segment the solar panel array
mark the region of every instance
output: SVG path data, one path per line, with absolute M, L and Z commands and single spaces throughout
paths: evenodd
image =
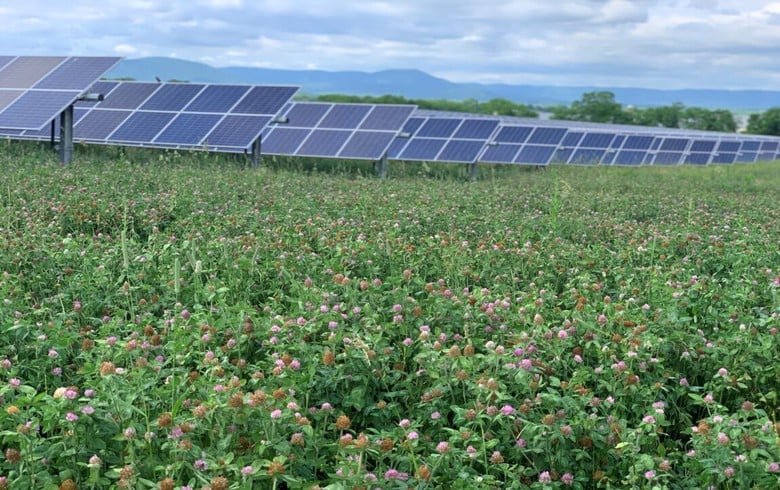
M 780 159 L 780 138 L 774 137 L 646 127 L 419 110 L 414 105 L 348 104 L 290 101 L 298 87 L 179 83 L 161 83 L 94 81 L 120 60 L 112 57 L 28 57 L 0 56 L 0 136 L 16 139 L 44 140 L 57 137 L 58 114 L 74 104 L 73 139 L 84 143 L 235 152 L 245 152 L 260 140 L 262 154 L 371 160 L 390 159 L 397 160 L 534 165 L 560 164 L 638 166 L 642 165 L 725 164 Z M 105 95 L 102 101 L 77 100 L 87 90 Z
M 9 130 L 37 130 L 43 127 L 78 99 L 80 95 L 102 75 L 121 60 L 117 57 L 0 56 L 0 127 Z
M 414 160 L 471 163 L 475 163 L 500 123 L 498 119 L 474 118 L 463 115 L 458 116 L 449 114 L 440 116 L 432 115 L 412 116 L 404 126 L 402 132 L 393 142 L 388 152 L 388 158 L 399 160 Z
M 263 134 L 261 150 L 262 154 L 375 160 L 382 158 L 398 132 L 415 109 L 414 105 L 333 104 L 335 103 L 295 102 L 286 107 L 279 119 L 285 122 L 269 126 Z

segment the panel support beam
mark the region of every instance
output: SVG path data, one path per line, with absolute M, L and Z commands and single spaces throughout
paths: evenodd
M 261 153 L 261 138 L 259 137 L 252 143 L 252 152 L 251 159 L 253 168 L 259 168 L 262 160 Z
M 469 179 L 472 181 L 476 181 L 478 177 L 478 166 L 477 162 L 474 162 L 468 165 L 469 171 Z
M 59 151 L 60 163 L 64 165 L 71 163 L 73 154 L 73 116 L 74 112 L 73 105 L 69 105 L 60 115 L 60 138 Z
M 384 179 L 387 177 L 388 169 L 388 162 L 387 153 L 385 153 L 380 160 L 375 163 L 376 174 L 379 179 Z

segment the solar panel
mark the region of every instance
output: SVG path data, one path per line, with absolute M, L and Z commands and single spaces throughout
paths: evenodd
M 466 114 L 446 113 L 440 116 L 431 111 L 422 111 L 420 117 L 411 117 L 403 129 L 403 135 L 399 135 L 388 152 L 388 157 L 392 159 L 462 163 L 473 163 L 480 160 L 480 155 L 487 150 L 489 142 L 499 126 L 499 120 L 482 117 L 472 117 Z M 489 156 L 494 159 L 498 154 L 492 151 Z
M 99 57 L 21 56 L 16 57 L 4 56 L 0 58 L 0 127 L 8 129 L 39 130 L 77 100 L 80 95 L 104 73 L 116 64 L 120 59 L 116 57 Z
M 106 94 L 102 102 L 79 103 L 77 107 L 87 111 L 86 115 L 74 125 L 74 139 L 88 143 L 111 144 L 166 148 L 243 152 L 248 150 L 266 126 L 296 91 L 297 87 L 217 85 L 175 83 L 112 82 L 97 82 L 91 90 Z M 254 114 L 246 111 L 255 109 L 273 112 Z
M 289 105 L 282 113 L 279 119 L 287 122 L 275 124 L 266 129 L 262 137 L 261 153 L 266 154 L 316 157 L 379 160 L 388 150 L 397 134 L 416 107 L 411 105 L 342 104 L 313 102 L 296 102 Z

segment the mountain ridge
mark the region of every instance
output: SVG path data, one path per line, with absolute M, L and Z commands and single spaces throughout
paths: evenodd
M 161 57 L 124 59 L 119 65 L 106 74 L 106 78 L 130 78 L 141 81 L 153 81 L 157 77 L 163 80 L 179 80 L 188 82 L 287 85 L 300 85 L 302 94 L 309 96 L 326 94 L 365 95 L 397 95 L 412 99 L 446 99 L 455 100 L 474 99 L 484 101 L 495 98 L 504 98 L 519 103 L 537 106 L 568 105 L 587 92 L 611 91 L 619 103 L 641 107 L 663 106 L 681 103 L 688 107 L 697 107 L 743 111 L 747 110 L 758 111 L 780 106 L 780 91 L 762 90 L 690 89 L 653 89 L 637 87 L 557 86 L 471 83 L 458 83 L 434 76 L 418 69 L 390 69 L 374 72 L 351 71 L 295 70 L 233 66 L 220 68 L 189 60 Z

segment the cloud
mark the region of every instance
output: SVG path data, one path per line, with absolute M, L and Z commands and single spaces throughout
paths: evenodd
M 773 88 L 777 80 L 771 61 L 780 55 L 780 2 L 756 0 L 548 0 L 442 0 L 300 0 L 293 2 L 274 0 L 170 0 L 163 2 L 148 0 L 59 1 L 29 0 L 0 6 L 0 43 L 9 54 L 121 54 L 128 56 L 177 56 L 220 66 L 229 65 L 264 66 L 293 69 L 363 70 L 370 71 L 392 68 L 416 68 L 459 81 L 493 81 L 511 83 L 544 83 L 560 85 L 624 85 L 676 88 L 686 87 Z

